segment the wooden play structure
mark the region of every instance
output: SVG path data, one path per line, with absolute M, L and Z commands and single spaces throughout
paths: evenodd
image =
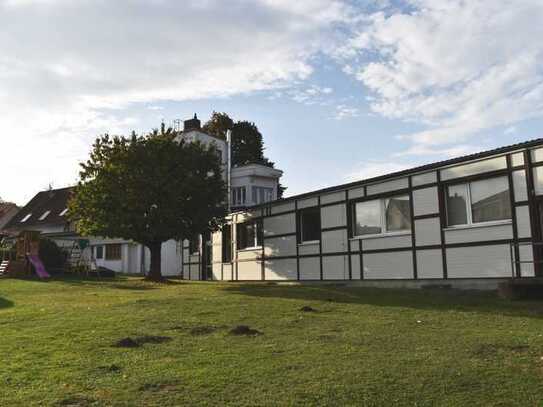
M 15 251 L 4 251 L 2 255 L 2 260 L 0 268 L 0 275 L 7 275 L 15 277 L 26 276 L 31 276 L 33 269 L 39 278 L 48 278 L 50 277 L 39 257 L 40 232 L 36 231 L 23 231 L 18 235 L 16 242 L 16 247 Z

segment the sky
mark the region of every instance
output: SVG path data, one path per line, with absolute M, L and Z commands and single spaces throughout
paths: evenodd
M 142 133 L 196 113 L 205 122 L 214 111 L 226 112 L 235 119 L 255 122 L 264 136 L 266 154 L 282 171 L 287 196 L 543 136 L 543 0 L 217 0 L 0 0 L 0 198 L 23 205 L 40 190 L 76 184 L 79 163 L 87 158 L 94 138 L 103 133 L 126 135 L 133 130 Z

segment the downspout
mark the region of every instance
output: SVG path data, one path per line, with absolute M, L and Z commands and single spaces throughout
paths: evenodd
M 232 198 L 231 195 L 231 150 L 232 132 L 229 128 L 226 132 L 227 152 L 227 201 L 228 215 L 230 215 Z M 234 246 L 234 231 L 235 223 L 233 223 L 230 231 L 231 235 L 230 246 L 231 255 L 230 262 L 231 265 L 230 270 L 230 274 L 231 280 L 234 280 L 234 265 L 237 269 L 237 251 L 236 254 L 235 264 L 234 261 L 234 249 L 237 250 L 237 247 Z M 234 217 L 231 217 L 232 221 L 234 220 Z
M 231 207 L 231 166 L 232 168 L 231 161 L 231 146 L 232 132 L 229 128 L 226 132 L 226 136 L 227 158 L 227 172 L 226 170 L 227 176 L 227 197 L 228 201 L 227 203 L 228 213 L 230 213 Z

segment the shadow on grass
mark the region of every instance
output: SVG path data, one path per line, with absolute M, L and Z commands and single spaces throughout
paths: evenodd
M 0 309 L 9 308 L 14 306 L 14 303 L 11 301 L 4 298 L 0 297 Z
M 495 292 L 488 292 L 459 290 L 421 289 L 395 289 L 334 286 L 305 286 L 255 285 L 248 284 L 221 287 L 221 290 L 229 293 L 261 298 L 279 298 L 306 301 L 317 301 L 337 303 L 368 305 L 383 307 L 399 307 L 426 310 L 491 313 L 508 316 L 536 318 L 543 319 L 543 302 L 533 301 L 513 301 L 500 299 Z
M 111 289 L 116 289 L 134 291 L 142 291 L 159 289 L 165 286 L 172 285 L 184 285 L 188 283 L 182 280 L 166 278 L 161 282 L 155 282 L 146 280 L 144 276 L 126 275 L 118 275 L 115 277 L 102 277 L 67 275 L 54 277 L 53 281 L 63 284 L 78 286 L 98 286 Z
M 105 289 L 116 289 L 136 291 L 143 291 L 161 288 L 155 284 L 145 281 L 143 277 L 137 279 L 133 278 L 129 278 L 125 276 L 107 277 L 78 276 L 72 275 L 66 275 L 62 276 L 55 276 L 52 281 L 63 284 L 77 286 L 99 286 Z

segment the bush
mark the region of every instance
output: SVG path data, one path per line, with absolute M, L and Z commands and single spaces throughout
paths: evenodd
M 62 249 L 53 241 L 48 239 L 41 239 L 39 249 L 39 256 L 48 272 L 55 271 L 62 269 L 64 267 L 66 260 L 66 256 Z

